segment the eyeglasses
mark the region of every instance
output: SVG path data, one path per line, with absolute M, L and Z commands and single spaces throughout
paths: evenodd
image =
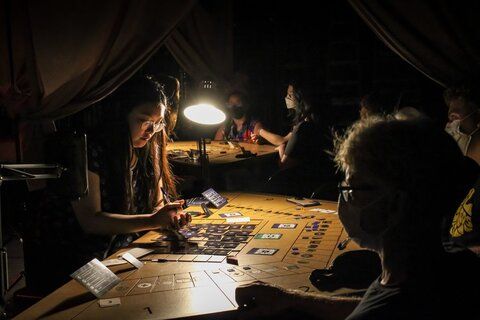
M 147 121 L 143 121 L 141 125 L 141 129 L 145 131 L 150 129 L 153 131 L 153 135 L 154 134 L 161 131 L 165 128 L 166 124 L 163 119 L 157 122 L 153 122 L 152 120 L 145 120 Z
M 372 186 L 360 186 L 356 187 L 348 185 L 345 181 L 343 181 L 338 184 L 338 189 L 344 201 L 347 202 L 354 200 L 353 193 L 354 190 L 359 190 L 366 191 L 378 189 L 376 187 Z

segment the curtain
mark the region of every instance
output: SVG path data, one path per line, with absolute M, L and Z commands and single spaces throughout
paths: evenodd
M 441 85 L 446 86 L 466 78 L 477 76 L 480 71 L 480 23 L 478 16 L 480 9 L 480 2 L 474 1 L 463 2 L 444 0 L 348 0 L 354 9 L 367 24 L 386 45 L 401 57 L 423 73 Z
M 0 30 L 0 105 L 5 106 L 11 116 L 26 119 L 58 119 L 74 113 L 101 99 L 110 93 L 137 71 L 164 42 L 172 31 L 195 4 L 194 0 L 157 1 L 153 0 L 72 0 L 68 1 L 54 0 L 33 1 L 21 0 L 0 0 L 1 5 Z
M 183 69 L 197 81 L 206 79 L 206 78 L 214 80 L 223 85 L 232 77 L 233 69 L 233 37 L 232 32 L 233 28 L 232 5 L 231 0 L 213 2 L 211 1 L 200 1 L 187 16 L 177 29 L 173 31 L 166 43 L 167 48 L 172 54 Z

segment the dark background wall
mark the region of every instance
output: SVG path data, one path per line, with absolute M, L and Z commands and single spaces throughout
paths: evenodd
M 431 116 L 439 119 L 443 117 L 446 111 L 441 98 L 442 89 L 392 52 L 382 43 L 356 14 L 346 1 L 329 1 L 321 4 L 300 0 L 282 6 L 274 1 L 237 1 L 235 8 L 236 17 L 235 32 L 235 59 L 237 70 L 246 73 L 250 76 L 252 91 L 258 98 L 261 110 L 267 121 L 275 121 L 279 109 L 283 109 L 284 85 L 289 78 L 302 78 L 319 97 L 317 99 L 332 123 L 343 124 L 349 123 L 358 116 L 358 103 L 361 96 L 374 90 L 397 92 L 403 92 L 404 103 L 421 109 Z
M 356 14 L 346 1 L 330 1 L 319 4 L 306 0 L 299 0 L 286 4 L 274 1 L 235 0 L 234 5 L 234 60 L 237 79 L 247 78 L 247 90 L 251 97 L 253 111 L 271 129 L 279 132 L 287 130 L 284 125 L 285 107 L 284 100 L 286 84 L 289 79 L 301 79 L 316 96 L 315 100 L 323 111 L 327 123 L 342 127 L 358 118 L 358 104 L 361 96 L 373 91 L 384 91 L 402 95 L 402 104 L 416 107 L 432 117 L 441 120 L 445 118 L 446 110 L 441 95 L 443 89 L 393 53 L 382 43 Z M 166 49 L 160 49 L 140 71 L 146 73 L 165 73 L 178 77 L 182 83 L 183 102 L 189 94 L 194 83 L 181 69 Z M 58 122 L 60 128 L 82 128 L 94 125 L 100 119 L 108 117 L 108 108 L 93 106 L 78 114 Z M 213 130 L 193 128 L 181 116 L 178 130 L 179 138 L 190 139 L 212 134 Z

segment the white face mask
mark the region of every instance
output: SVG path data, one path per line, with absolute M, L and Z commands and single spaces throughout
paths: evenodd
M 468 135 L 462 132 L 461 133 L 460 126 L 461 120 L 455 120 L 446 124 L 445 130 L 449 135 L 453 137 L 459 147 L 464 155 L 466 155 L 468 151 L 468 149 L 471 139 L 471 135 Z
M 287 109 L 295 109 L 298 105 L 297 101 L 294 99 L 288 98 L 290 97 L 285 97 L 285 101 Z
M 471 113 L 462 118 L 458 119 L 452 121 L 447 123 L 445 127 L 445 131 L 454 138 L 462 152 L 464 156 L 465 155 L 467 154 L 469 145 L 471 140 L 471 136 L 476 132 L 476 130 L 470 134 L 466 134 L 461 131 L 460 126 L 462 121 L 468 118 L 477 112 L 478 111 L 475 111 Z

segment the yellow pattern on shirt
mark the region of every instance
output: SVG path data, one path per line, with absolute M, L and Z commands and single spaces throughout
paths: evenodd
M 472 209 L 473 205 L 471 201 L 470 201 L 474 193 L 475 193 L 475 189 L 472 188 L 457 210 L 453 219 L 452 225 L 451 226 L 450 233 L 452 237 L 460 237 L 469 232 L 473 231 L 472 216 Z

